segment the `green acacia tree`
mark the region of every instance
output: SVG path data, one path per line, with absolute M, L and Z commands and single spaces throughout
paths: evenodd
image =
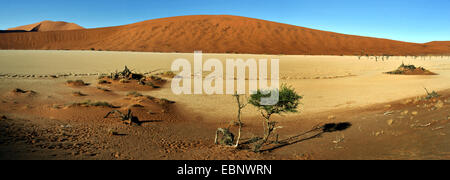
M 290 113 L 294 113 L 298 112 L 298 108 L 300 101 L 303 97 L 297 94 L 294 89 L 290 86 L 283 84 L 279 90 L 279 100 L 276 104 L 272 105 L 264 105 L 262 102 L 262 98 L 267 98 L 271 96 L 272 91 L 268 91 L 258 90 L 257 92 L 250 96 L 249 103 L 250 104 L 256 107 L 260 110 L 261 114 L 264 119 L 263 123 L 264 133 L 264 137 L 259 143 L 255 145 L 255 152 L 259 152 L 260 149 L 268 140 L 273 131 L 277 129 L 277 122 L 271 121 L 271 117 L 276 114 Z

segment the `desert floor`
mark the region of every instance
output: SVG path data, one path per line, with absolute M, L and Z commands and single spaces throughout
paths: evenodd
M 169 81 L 160 84 L 162 88 L 143 88 L 131 83 L 125 84 L 98 85 L 99 74 L 121 70 L 126 65 L 136 72 L 146 73 L 158 70 L 169 71 L 172 61 L 178 58 L 193 60 L 193 54 L 74 51 L 33 51 L 7 50 L 0 52 L 0 118 L 0 155 L 0 159 L 450 159 L 450 57 L 391 57 L 387 60 L 363 57 L 343 56 L 242 55 L 232 54 L 203 54 L 203 60 L 214 58 L 224 61 L 228 58 L 280 59 L 280 82 L 291 85 L 304 97 L 299 113 L 273 117 L 283 128 L 277 132 L 280 140 L 295 137 L 289 144 L 274 144 L 266 147 L 262 153 L 252 153 L 249 140 L 262 135 L 262 120 L 255 108 L 249 107 L 244 110 L 243 146 L 240 150 L 213 145 L 215 130 L 220 127 L 226 127 L 237 115 L 236 105 L 231 95 L 173 95 L 170 86 L 170 78 L 162 77 Z M 397 68 L 402 62 L 424 67 L 440 75 L 433 76 L 407 76 L 382 74 Z M 124 111 L 129 108 L 143 122 L 141 126 L 124 125 L 119 119 L 103 118 L 112 109 Z M 314 132 L 303 134 L 318 124 L 348 122 L 353 125 L 344 131 L 328 133 Z M 118 108 L 73 106 L 73 102 L 82 102 L 88 100 L 109 102 Z M 437 92 L 442 96 L 429 100 L 422 99 L 426 94 L 424 88 Z M 81 86 L 67 86 L 66 80 L 82 80 L 91 85 Z M 132 90 L 156 99 L 150 100 L 144 96 L 127 96 Z M 177 102 L 169 105 L 160 103 L 162 98 Z M 17 87 L 29 92 L 13 92 Z M 111 91 L 103 91 L 96 87 L 103 87 Z

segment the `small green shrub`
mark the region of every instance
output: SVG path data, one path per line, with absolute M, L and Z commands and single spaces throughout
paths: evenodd
M 389 72 L 386 73 L 389 74 L 404 74 L 408 72 L 412 72 L 416 70 L 420 70 L 424 72 L 427 71 L 425 68 L 421 67 L 417 67 L 413 65 L 405 65 L 403 62 L 396 70 Z
M 432 91 L 431 93 L 427 90 L 429 89 L 424 88 L 427 94 L 428 95 L 424 98 L 427 100 L 428 100 L 440 97 L 440 96 L 436 91 Z

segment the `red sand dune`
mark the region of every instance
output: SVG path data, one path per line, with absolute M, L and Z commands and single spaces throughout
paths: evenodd
M 411 43 L 382 39 L 341 34 L 311 29 L 285 24 L 250 18 L 224 15 L 200 15 L 198 16 L 186 16 L 157 19 L 122 26 L 91 29 L 45 32 L 9 33 L 0 33 L 0 49 L 19 49 L 88 50 L 93 48 L 97 50 L 122 51 L 169 52 L 192 52 L 197 49 L 207 53 L 240 53 L 263 54 L 336 55 L 359 55 L 363 54 L 376 55 L 409 55 L 450 54 L 450 46 L 446 43 L 437 43 L 423 44 Z
M 434 42 L 425 43 L 426 45 L 435 46 L 445 46 L 450 47 L 450 41 L 432 41 Z
M 9 30 L 17 30 L 34 31 L 41 32 L 48 31 L 52 31 L 71 30 L 84 29 L 84 28 L 78 25 L 73 23 L 69 23 L 60 21 L 54 22 L 56 21 L 43 21 L 38 23 L 27 25 L 17 27 L 8 29 Z

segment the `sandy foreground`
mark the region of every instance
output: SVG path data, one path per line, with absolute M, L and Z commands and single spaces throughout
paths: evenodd
M 292 86 L 303 96 L 301 113 L 276 117 L 286 128 L 280 134 L 280 138 L 292 136 L 308 130 L 317 123 L 326 122 L 350 122 L 354 125 L 346 131 L 313 139 L 262 153 L 255 153 L 244 150 L 233 150 L 214 146 L 211 142 L 216 128 L 225 126 L 234 117 L 236 112 L 234 99 L 228 95 L 173 95 L 170 86 L 170 82 L 163 84 L 160 89 L 138 91 L 143 94 L 175 101 L 174 111 L 144 117 L 152 119 L 141 127 L 133 128 L 117 122 L 111 123 L 101 117 L 110 109 L 55 109 L 56 106 L 88 99 L 106 101 L 121 105 L 121 110 L 130 105 L 125 95 L 134 89 L 114 90 L 110 95 L 96 91 L 98 74 L 122 70 L 125 65 L 137 72 L 143 73 L 158 70 L 170 70 L 171 62 L 177 58 L 184 58 L 193 61 L 193 54 L 185 53 L 152 53 L 73 51 L 39 51 L 1 50 L 0 55 L 0 93 L 2 102 L 0 114 L 8 117 L 7 124 L 1 126 L 12 131 L 2 135 L 3 142 L 0 146 L 0 158 L 39 159 L 425 159 L 448 159 L 450 151 L 447 141 L 441 141 L 450 133 L 447 124 L 449 114 L 448 89 L 450 89 L 450 57 L 421 58 L 403 57 L 392 57 L 386 61 L 350 56 L 303 56 L 281 55 L 204 54 L 202 59 L 215 58 L 224 61 L 228 58 L 280 59 L 280 74 L 281 82 Z M 41 136 L 56 134 L 69 124 L 74 134 L 61 143 L 83 142 L 79 149 L 75 146 L 64 148 L 42 145 L 29 139 L 21 137 L 21 130 L 13 131 L 14 127 L 21 129 L 33 129 Z M 402 62 L 423 67 L 440 75 L 432 76 L 412 76 L 388 75 L 383 73 L 397 68 Z M 244 138 L 260 136 L 262 129 L 258 112 L 253 108 L 246 108 L 244 112 L 244 121 L 248 132 Z M 430 102 L 412 100 L 426 94 L 424 88 L 442 93 L 441 99 Z M 36 97 L 30 98 L 10 95 L 14 87 L 37 92 Z M 66 80 L 78 79 L 91 83 L 89 87 L 74 88 L 65 85 Z M 124 137 L 109 137 L 104 131 L 113 128 L 124 133 Z M 75 97 L 70 94 L 75 91 L 86 93 L 87 97 Z M 58 143 L 59 139 L 53 142 L 51 136 L 42 142 Z M 144 114 L 146 106 L 136 111 L 138 115 Z M 418 137 L 414 142 L 405 136 Z M 154 106 L 149 103 L 148 108 L 155 110 Z M 45 77 L 58 74 L 57 78 Z M 97 148 L 91 144 L 101 144 Z M 428 147 L 428 142 L 435 144 Z M 439 108 L 433 108 L 437 103 Z

